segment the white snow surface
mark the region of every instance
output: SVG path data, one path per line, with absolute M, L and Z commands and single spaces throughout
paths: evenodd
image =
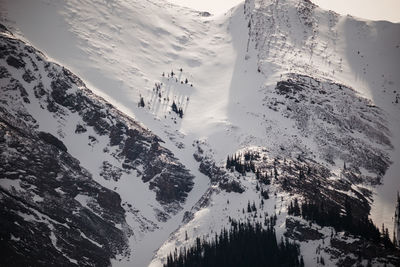
M 371 217 L 378 224 L 393 225 L 387 222 L 393 216 L 396 192 L 400 187 L 397 175 L 400 171 L 400 104 L 393 103 L 400 90 L 400 24 L 360 20 L 315 8 L 309 17 L 312 27 L 306 26 L 296 12 L 303 2 L 298 0 L 276 1 L 252 1 L 239 5 L 223 15 L 203 18 L 199 12 L 158 0 L 145 1 L 61 0 L 0 0 L 2 21 L 21 37 L 39 49 L 55 61 L 67 67 L 84 80 L 88 87 L 124 112 L 142 123 L 165 141 L 165 145 L 195 176 L 195 186 L 189 194 L 182 211 L 164 223 L 159 222 L 147 231 L 140 228 L 134 213 L 127 213 L 127 222 L 138 234 L 130 238 L 132 253 L 130 258 L 117 258 L 112 264 L 116 266 L 159 266 L 162 259 L 184 235 L 186 230 L 192 238 L 218 230 L 227 225 L 227 216 L 238 217 L 247 202 L 257 195 L 248 190 L 243 195 L 221 192 L 213 197 L 211 206 L 198 211 L 187 225 L 180 227 L 184 212 L 190 210 L 209 187 L 209 179 L 198 171 L 198 164 L 193 158 L 195 140 L 206 140 L 217 163 L 222 164 L 227 155 L 247 146 L 262 146 L 270 148 L 271 153 L 278 153 L 281 144 L 296 142 L 306 145 L 318 156 L 317 151 L 310 139 L 297 136 L 293 121 L 263 107 L 263 99 L 274 87 L 281 77 L 289 73 L 301 73 L 320 78 L 328 78 L 352 87 L 385 111 L 392 135 L 391 139 L 395 149 L 390 151 L 393 163 L 384 178 L 383 185 L 377 188 Z M 120 194 L 123 203 L 128 203 L 140 211 L 143 220 L 155 221 L 154 208 L 162 209 L 155 199 L 154 193 L 138 179 L 129 179 L 124 173 L 118 183 L 104 180 L 98 173 L 103 157 L 100 145 L 93 144 L 92 151 L 82 151 L 92 130 L 76 138 L 68 124 L 79 119 L 64 122 L 63 128 L 72 132 L 60 134 L 54 126 L 54 119 L 47 117 L 33 101 L 31 112 L 40 118 L 40 129 L 62 137 L 71 154 L 80 160 L 82 165 L 92 173 L 95 180 Z M 170 112 L 173 100 L 184 110 L 182 120 Z M 153 88 L 156 82 L 162 83 L 160 100 Z M 141 95 L 145 100 L 145 108 L 137 107 Z M 252 16 L 249 29 L 249 15 L 244 15 L 244 7 Z M 172 69 L 178 81 L 168 77 Z M 272 212 L 274 198 L 267 201 Z M 18 184 L 7 183 L 18 190 Z M 257 27 L 264 30 L 256 35 Z M 278 228 L 285 221 L 280 218 Z M 87 201 L 82 196 L 77 201 Z M 108 161 L 112 163 L 114 159 L 109 156 Z M 308 248 L 314 251 L 316 244 Z M 307 264 L 313 260 L 305 258 Z M 254 186 L 248 179 L 249 187 Z M 187 78 L 189 82 L 181 84 Z

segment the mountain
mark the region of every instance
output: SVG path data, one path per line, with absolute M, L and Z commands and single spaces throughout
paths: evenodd
M 2 1 L 1 58 L 1 142 L 2 244 L 10 256 L 3 261 L 8 265 L 26 255 L 21 263 L 78 265 L 159 266 L 165 263 L 169 253 L 190 247 L 198 237 L 212 237 L 235 222 L 265 223 L 272 215 L 277 238 L 285 237 L 298 243 L 306 266 L 314 266 L 322 261 L 327 265 L 350 266 L 354 264 L 398 265 L 399 254 L 373 224 L 392 226 L 391 218 L 394 213 L 400 150 L 399 92 L 400 26 L 392 23 L 367 21 L 323 10 L 309 1 L 299 0 L 273 1 L 247 1 L 218 17 L 159 1 L 22 1 Z M 45 244 L 47 254 L 42 253 L 38 244 Z
M 178 212 L 193 186 L 193 177 L 171 152 L 162 146 L 162 140 L 104 100 L 94 95 L 79 78 L 63 67 L 50 61 L 39 51 L 16 38 L 3 27 L 1 35 L 1 79 L 2 85 L 1 122 L 2 202 L 4 207 L 2 219 L 3 237 L 13 242 L 7 246 L 11 257 L 4 262 L 10 264 L 16 260 L 26 264 L 31 262 L 56 263 L 63 259 L 62 264 L 108 265 L 110 258 L 120 254 L 129 255 L 128 238 L 138 232 L 150 231 L 157 227 L 156 221 L 165 221 Z M 142 215 L 137 208 L 140 204 L 152 212 L 152 221 Z M 43 255 L 41 244 L 48 244 L 48 251 Z M 79 248 L 86 245 L 90 246 L 82 252 Z M 20 260 L 15 254 L 25 256 Z

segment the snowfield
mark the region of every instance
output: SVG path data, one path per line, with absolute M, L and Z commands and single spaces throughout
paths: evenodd
M 224 168 L 227 156 L 246 148 L 265 147 L 271 159 L 278 156 L 311 159 L 329 169 L 334 174 L 328 179 L 339 180 L 344 164 L 357 163 L 360 182 L 354 182 L 354 191 L 364 187 L 374 191 L 369 200 L 372 206 L 371 217 L 379 227 L 383 222 L 392 233 L 396 193 L 400 188 L 400 84 L 400 25 L 384 21 L 368 21 L 323 10 L 307 1 L 297 0 L 247 0 L 222 15 L 212 16 L 160 0 L 143 1 L 77 0 L 0 0 L 2 22 L 18 37 L 40 50 L 51 60 L 67 68 L 82 79 L 88 88 L 161 138 L 164 146 L 188 169 L 193 177 L 193 187 L 179 209 L 169 213 L 166 220 L 160 220 L 158 214 L 166 208 L 156 200 L 156 192 L 140 179 L 129 179 L 140 175 L 140 169 L 128 173 L 122 172 L 118 181 L 103 178 L 104 160 L 115 166 L 121 165 L 121 160 L 113 156 L 113 148 L 105 154 L 103 150 L 109 141 L 107 137 L 97 136 L 92 128 L 80 135 L 75 134 L 75 123 L 84 123 L 78 115 L 71 112 L 63 122 L 40 107 L 40 102 L 32 100 L 26 108 L 38 121 L 40 131 L 49 132 L 64 142 L 69 151 L 92 176 L 96 182 L 120 195 L 127 223 L 133 232 L 129 237 L 130 257 L 123 253 L 111 261 L 113 266 L 161 266 L 169 252 L 191 244 L 199 236 L 211 236 L 229 224 L 229 217 L 244 220 L 252 216 L 242 212 L 249 200 L 259 206 L 261 200 L 256 188 L 257 183 L 251 174 L 241 177 L 240 184 L 245 189 L 243 193 L 223 191 L 198 169 L 200 164 L 194 157 L 200 147 L 216 166 Z M 268 186 L 270 199 L 266 200 L 262 212 L 277 214 L 276 232 L 279 238 L 284 234 L 287 221 L 287 205 L 296 195 L 288 194 L 273 183 Z M 315 251 L 327 261 L 327 266 L 335 266 L 337 259 L 330 260 L 324 248 L 330 244 L 331 228 L 312 225 L 324 238 L 300 244 L 306 266 L 313 266 L 316 262 Z M 280 93 L 276 83 L 289 80 L 304 81 L 303 96 Z M 1 187 L 22 191 L 18 180 L 0 179 Z M 79 194 L 75 199 L 84 206 L 90 207 L 91 197 Z M 183 111 L 182 118 L 170 108 L 173 102 Z M 312 107 L 302 101 L 321 102 Z M 96 245 L 100 244 L 81 233 L 83 237 Z M 89 136 L 97 137 L 88 145 Z M 200 205 L 205 196 L 208 204 Z M 143 97 L 144 107 L 138 105 Z M 345 139 L 349 141 L 345 146 L 341 142 Z M 363 154 L 368 160 L 358 159 Z M 265 219 L 254 216 L 255 221 Z M 313 90 L 320 87 L 323 93 Z

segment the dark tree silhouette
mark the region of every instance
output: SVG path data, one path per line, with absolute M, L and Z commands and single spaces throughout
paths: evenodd
M 145 103 L 143 97 L 140 97 L 140 100 L 138 104 L 139 107 L 144 107 L 145 105 Z
M 252 224 L 250 222 L 244 223 L 231 220 L 231 226 L 229 230 L 224 229 L 210 241 L 204 239 L 197 238 L 194 244 L 189 248 L 185 248 L 170 254 L 167 258 L 167 262 L 163 267 L 196 267 L 205 266 L 209 267 L 220 266 L 269 266 L 273 267 L 278 266 L 291 266 L 295 267 L 304 266 L 304 261 L 300 255 L 299 246 L 291 242 L 287 239 L 283 240 L 279 243 L 277 242 L 274 227 L 276 220 L 272 216 L 265 219 L 265 229 L 260 223 Z

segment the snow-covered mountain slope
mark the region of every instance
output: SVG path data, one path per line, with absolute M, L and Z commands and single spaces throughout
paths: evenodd
M 245 1 L 246 20 L 249 21 L 250 37 L 259 53 L 259 68 L 269 79 L 277 74 L 282 75 L 293 72 L 329 80 L 352 87 L 358 94 L 370 100 L 373 104 L 384 110 L 390 139 L 396 149 L 388 151 L 393 163 L 388 170 L 383 187 L 378 188 L 372 213 L 374 219 L 380 224 L 392 225 L 393 204 L 396 198 L 396 193 L 399 189 L 398 174 L 400 167 L 400 148 L 399 95 L 399 78 L 398 74 L 400 53 L 400 25 L 382 21 L 368 21 L 347 16 L 340 16 L 334 12 L 322 10 L 308 1 Z M 270 86 L 275 86 L 276 77 L 271 80 Z M 338 157 L 345 161 L 345 157 Z M 375 126 L 378 130 L 383 128 Z
M 177 160 L 171 152 L 162 146 L 163 141 L 139 124 L 116 109 L 104 100 L 94 95 L 79 78 L 66 69 L 54 63 L 49 62 L 45 56 L 34 48 L 17 39 L 4 28 L 1 34 L 1 55 L 0 59 L 1 79 L 2 160 L 1 175 L 1 186 L 6 209 L 3 224 L 10 224 L 4 238 L 17 242 L 12 247 L 30 244 L 31 240 L 24 240 L 18 227 L 24 227 L 19 220 L 27 221 L 50 222 L 48 226 L 44 225 L 41 243 L 51 239 L 57 254 L 64 253 L 72 263 L 85 264 L 107 265 L 110 259 L 120 255 L 129 257 L 128 238 L 132 249 L 134 241 L 141 241 L 140 235 L 158 228 L 181 210 L 193 185 L 194 176 Z M 53 221 L 69 229 L 73 226 L 82 230 L 89 228 L 89 233 L 84 231 L 83 235 L 94 236 L 94 242 L 104 249 L 105 254 L 96 261 L 96 255 L 103 252 L 94 250 L 92 254 L 83 253 L 77 257 L 67 246 L 79 247 L 83 245 L 67 239 L 62 246 L 57 242 L 64 234 L 72 234 L 65 229 L 54 231 Z M 27 253 L 25 261 L 43 261 L 41 257 Z M 13 199 L 17 206 L 28 206 L 22 211 L 10 204 Z M 95 218 L 93 224 L 83 219 L 88 215 Z M 49 214 L 46 220 L 33 214 Z M 99 228 L 105 228 L 98 235 L 92 234 Z M 18 226 L 12 227 L 13 222 L 11 218 L 15 218 Z M 88 263 L 84 263 L 80 257 L 88 257 Z M 103 235 L 110 239 L 106 245 Z M 104 221 L 99 223 L 96 215 Z M 81 214 L 79 210 L 90 215 Z M 47 237 L 45 231 L 50 231 Z
M 170 237 L 157 252 L 157 256 L 152 262 L 150 266 L 159 266 L 161 262 L 165 264 L 167 255 L 175 250 L 182 251 L 195 243 L 195 238 L 199 236 L 207 240 L 211 239 L 215 234 L 230 225 L 231 221 L 259 223 L 266 225 L 269 220 L 276 220 L 276 235 L 296 240 L 300 245 L 300 249 L 304 258 L 305 266 L 317 266 L 322 257 L 327 266 L 351 266 L 360 260 L 350 254 L 359 255 L 362 261 L 367 261 L 377 266 L 385 264 L 397 266 L 400 254 L 386 249 L 377 242 L 371 240 L 367 235 L 368 230 L 364 227 L 371 224 L 357 223 L 357 230 L 352 230 L 352 235 L 346 230 L 335 227 L 320 227 L 324 226 L 333 226 L 332 221 L 340 222 L 340 212 L 351 210 L 354 221 L 367 221 L 369 206 L 370 191 L 362 186 L 355 186 L 352 181 L 357 175 L 349 169 L 343 170 L 338 174 L 333 173 L 326 167 L 311 160 L 303 159 L 271 158 L 269 148 L 261 147 L 252 147 L 237 151 L 236 156 L 244 164 L 255 165 L 256 174 L 251 169 L 241 172 L 234 171 L 226 173 L 243 191 L 222 190 L 221 186 L 210 187 L 204 198 L 199 201 L 193 210 L 194 214 L 189 220 Z M 298 201 L 304 203 L 317 203 L 324 212 L 323 218 L 331 223 L 325 224 L 321 221 L 314 224 L 290 213 L 290 204 Z M 204 144 L 198 144 L 199 151 L 195 157 L 206 158 L 210 156 Z M 362 234 L 355 234 L 359 230 Z M 368 252 L 364 247 L 369 247 Z
M 238 148 L 221 149 L 221 138 L 229 143 L 242 145 L 260 138 L 259 143 L 265 144 L 266 126 L 259 126 L 269 114 L 262 107 L 263 99 L 283 76 L 292 72 L 304 74 L 319 78 L 328 78 L 349 86 L 381 108 L 387 109 L 390 117 L 399 107 L 393 107 L 399 82 L 397 75 L 399 51 L 398 25 L 384 22 L 374 22 L 362 21 L 321 10 L 307 1 L 251 1 L 232 10 L 225 16 L 217 18 L 203 17 L 197 12 L 174 6 L 164 2 L 117 1 L 104 5 L 91 1 L 34 1 L 23 7 L 30 10 L 30 16 L 25 16 L 22 6 L 27 3 L 12 0 L 5 5 L 6 16 L 15 21 L 15 26 L 23 35 L 53 58 L 68 66 L 77 73 L 100 94 L 104 96 L 157 132 L 160 124 L 185 133 L 208 138 L 210 142 L 214 141 L 219 161 Z M 174 125 L 168 116 L 172 100 L 176 100 L 184 110 L 185 116 Z M 152 117 L 136 107 L 141 94 Z M 163 83 L 161 100 L 154 92 L 154 82 Z M 178 84 L 166 76 L 172 69 L 177 74 Z M 179 84 L 187 78 L 192 87 Z M 368 72 L 362 77 L 358 77 L 364 68 Z M 153 123 L 154 115 L 159 119 L 160 123 Z M 50 13 L 58 16 L 40 15 Z M 69 41 L 62 40 L 67 36 Z M 380 92 L 384 88 L 386 93 Z
M 224 170 L 226 157 L 241 149 L 257 146 L 267 148 L 268 157 L 319 163 L 331 172 L 333 176 L 352 185 L 344 191 L 362 191 L 362 202 L 368 207 L 374 198 L 369 190 L 380 192 L 375 199 L 380 205 L 373 210 L 373 219 L 388 226 L 394 210 L 395 191 L 400 188 L 396 176 L 400 168 L 400 141 L 399 96 L 400 28 L 398 24 L 365 21 L 322 10 L 308 1 L 297 0 L 275 1 L 247 1 L 219 17 L 210 17 L 205 14 L 157 0 L 145 1 L 128 1 L 42 0 L 28 1 L 1 1 L 3 22 L 19 37 L 25 39 L 82 78 L 87 86 L 122 111 L 143 124 L 166 143 L 161 145 L 171 151 L 190 173 L 194 185 L 185 184 L 181 201 L 173 201 L 175 209 L 168 209 L 171 203 L 155 202 L 161 190 L 152 191 L 142 182 L 131 184 L 123 182 L 128 175 L 116 168 L 115 150 L 105 151 L 107 164 L 98 155 L 109 141 L 99 137 L 90 146 L 94 154 L 87 152 L 87 140 L 81 142 L 69 138 L 77 128 L 66 122 L 51 124 L 46 123 L 48 116 L 43 111 L 40 115 L 42 130 L 49 132 L 65 143 L 69 151 L 93 176 L 94 180 L 121 195 L 122 202 L 128 198 L 138 211 L 134 226 L 138 234 L 130 239 L 132 254 L 115 263 L 142 266 L 149 262 L 155 250 L 179 227 L 178 233 L 190 232 L 193 237 L 224 227 L 226 219 L 211 214 L 222 214 L 227 200 L 220 195 L 238 199 L 236 213 L 228 213 L 233 217 L 243 217 L 240 205 L 258 197 L 253 188 L 255 181 L 251 175 L 239 183 L 233 175 Z M 178 234 L 165 243 L 153 263 L 157 265 L 165 256 L 172 244 L 176 244 L 183 236 Z M 272 183 L 270 191 L 283 195 L 282 203 L 289 203 L 288 191 Z M 166 221 L 159 220 L 154 209 L 169 213 Z M 286 220 L 284 211 L 281 218 L 281 234 L 285 231 Z M 182 118 L 172 110 L 172 102 L 183 112 Z M 314 247 L 302 246 L 302 251 L 311 255 Z M 149 225 L 150 229 L 139 228 L 139 220 Z M 122 175 L 118 182 L 103 178 Z M 383 181 L 383 194 L 376 184 Z M 352 174 L 342 177 L 344 169 Z M 363 210 L 363 216 L 369 213 L 369 207 Z M 142 97 L 144 106 L 137 106 Z M 33 115 L 39 108 L 27 112 Z M 210 218 L 213 223 L 201 223 Z M 313 264 L 312 256 L 306 262 Z M 144 171 L 138 167 L 134 172 Z

